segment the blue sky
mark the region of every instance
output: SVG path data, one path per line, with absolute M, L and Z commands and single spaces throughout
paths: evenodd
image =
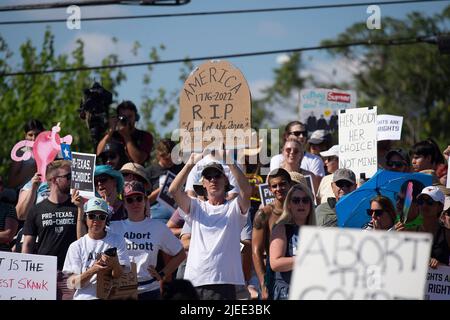
M 318 45 L 321 40 L 334 37 L 356 22 L 365 22 L 369 16 L 366 12 L 366 7 L 355 7 L 350 8 L 279 12 L 150 19 L 106 21 L 96 22 L 81 22 L 81 30 L 69 30 L 64 23 L 51 24 L 51 29 L 55 36 L 55 45 L 57 53 L 69 53 L 75 46 L 75 39 L 80 38 L 85 40 L 87 64 L 99 66 L 101 58 L 110 53 L 118 53 L 122 62 L 147 61 L 150 48 L 164 43 L 166 49 L 161 56 L 162 60 L 189 57 L 211 56 L 236 53 L 294 48 Z M 122 5 L 91 7 L 82 7 L 82 17 L 207 11 L 228 10 L 360 2 L 361 0 L 290 1 L 286 0 L 230 0 L 224 1 L 208 0 L 193 0 L 187 5 L 176 7 L 140 6 Z M 280 55 L 263 56 L 229 59 L 229 61 L 241 70 L 248 82 L 253 96 L 258 97 L 261 89 L 271 83 L 274 69 L 280 59 Z M 358 65 L 332 59 L 322 51 L 306 52 L 303 57 L 307 67 L 304 73 L 312 74 L 322 80 L 331 80 L 349 78 Z M 46 26 L 42 24 L 24 25 L 0 26 L 0 33 L 6 40 L 11 50 L 18 55 L 18 48 L 27 38 L 32 39 L 36 46 L 40 47 Z M 145 66 L 122 69 L 127 73 L 127 81 L 120 86 L 118 100 L 130 99 L 139 105 L 143 91 L 142 77 L 146 70 Z M 384 16 L 402 18 L 413 10 L 431 14 L 440 12 L 450 1 L 381 6 L 381 23 Z M 165 87 L 169 90 L 182 89 L 178 80 L 180 64 L 155 65 L 153 76 L 153 88 Z M 26 19 L 65 18 L 69 15 L 63 9 L 13 12 L 0 12 L 0 21 Z M 142 47 L 138 56 L 134 57 L 130 52 L 134 41 L 139 41 Z M 40 2 L 31 0 L 7 1 L 0 2 L 1 5 Z M 111 37 L 119 39 L 117 44 L 112 44 Z M 161 128 L 164 133 L 174 128 Z M 333 75 L 333 68 L 338 72 Z

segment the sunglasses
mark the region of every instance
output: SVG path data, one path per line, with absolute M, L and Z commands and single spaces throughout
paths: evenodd
M 303 137 L 307 137 L 307 131 L 293 131 L 289 132 L 290 135 L 294 135 L 298 137 L 298 136 L 302 135 Z
M 387 161 L 386 163 L 388 167 L 397 168 L 401 168 L 407 165 L 405 164 L 407 163 L 405 163 L 401 161 Z
M 309 204 L 310 202 L 310 198 L 308 197 L 292 197 L 291 200 L 291 202 L 297 205 L 301 202 L 304 204 Z
M 221 178 L 222 174 L 221 173 L 218 173 L 214 174 L 208 174 L 204 176 L 205 179 L 209 181 L 213 179 L 213 178 L 217 180 L 220 178 Z
M 426 199 L 426 200 L 422 198 L 421 198 L 416 201 L 419 206 L 421 206 L 425 204 L 429 205 L 427 206 L 431 206 L 433 205 L 435 201 L 430 198 Z
M 118 156 L 118 154 L 116 153 L 109 153 L 102 155 L 102 160 L 104 161 L 109 160 L 113 160 L 117 158 Z
M 353 186 L 353 184 L 351 182 L 343 180 L 338 180 L 340 181 L 335 182 L 336 186 L 341 189 L 344 188 L 349 188 Z
M 367 209 L 367 214 L 372 217 L 373 215 L 374 213 L 375 215 L 375 216 L 379 217 L 383 214 L 383 210 L 381 209 Z
M 338 157 L 334 156 L 330 156 L 328 157 L 324 157 L 324 161 L 329 161 L 327 162 L 336 161 L 338 160 Z
M 285 151 L 287 154 L 294 153 L 292 154 L 297 154 L 301 151 L 299 149 L 293 148 L 286 148 Z
M 71 173 L 67 173 L 69 174 L 58 176 L 54 177 L 56 178 L 66 178 L 67 180 L 71 180 Z
M 277 189 L 277 187 L 280 188 L 284 188 L 287 184 L 286 182 L 282 182 L 277 184 L 271 185 L 270 184 L 270 188 L 273 189 Z
M 107 217 L 107 215 L 106 214 L 102 214 L 88 213 L 88 217 L 90 220 L 94 220 L 105 221 Z
M 101 183 L 103 184 L 107 182 L 110 178 L 109 176 L 98 176 L 100 177 L 95 177 L 94 179 L 94 183 L 96 184 Z
M 131 204 L 136 201 L 137 202 L 139 203 L 143 201 L 143 196 L 138 196 L 134 197 L 126 197 L 125 199 L 128 204 Z

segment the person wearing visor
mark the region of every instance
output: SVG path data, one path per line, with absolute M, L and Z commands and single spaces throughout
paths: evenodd
M 240 233 L 246 223 L 252 189 L 247 179 L 236 163 L 228 163 L 229 169 L 236 180 L 240 190 L 238 196 L 231 200 L 227 200 L 226 193 L 232 188 L 221 164 L 214 162 L 205 166 L 201 173 L 203 177 L 203 186 L 206 190 L 208 201 L 202 201 L 196 198 L 189 197 L 186 192 L 182 191 L 182 187 L 194 165 L 202 159 L 203 155 L 193 153 L 181 171 L 176 177 L 169 188 L 169 191 L 173 196 L 178 205 L 184 212 L 185 221 L 191 225 L 192 233 L 184 278 L 192 282 L 201 299 L 230 300 L 236 299 L 236 285 L 245 285 L 241 261 L 240 246 Z M 228 149 L 225 160 L 229 161 L 232 157 Z
M 333 177 L 331 185 L 334 197 L 329 197 L 326 202 L 319 205 L 316 210 L 316 220 L 318 226 L 335 227 L 337 226 L 336 204 L 344 195 L 348 194 L 356 189 L 356 178 L 354 172 L 349 169 L 340 168 L 336 170 L 333 175 Z
M 113 221 L 110 226 L 111 231 L 125 238 L 127 246 L 128 255 L 131 261 L 136 263 L 138 283 L 138 300 L 154 300 L 160 298 L 160 286 L 159 281 L 165 280 L 166 275 L 172 274 L 186 257 L 186 255 L 179 239 L 175 237 L 167 226 L 163 223 L 148 216 L 148 204 L 143 184 L 137 181 L 127 181 L 124 187 L 124 204 L 129 219 L 118 221 Z M 158 255 L 160 250 L 167 254 L 171 258 L 165 266 L 160 270 L 156 270 Z
M 386 155 L 385 169 L 392 171 L 401 172 L 409 172 L 411 171 L 411 167 L 410 165 L 411 161 L 409 156 L 404 150 L 400 149 L 391 149 Z
M 123 272 L 123 266 L 130 267 L 125 241 L 122 236 L 106 231 L 106 223 L 108 219 L 108 205 L 105 200 L 98 198 L 91 198 L 84 204 L 84 211 L 86 215 L 86 221 L 88 230 L 87 234 L 71 244 L 68 249 L 64 264 L 63 271 L 68 277 L 67 286 L 72 289 L 75 289 L 74 300 L 88 300 L 97 299 L 96 293 L 97 275 L 100 272 L 111 272 L 113 278 L 117 278 L 121 276 Z

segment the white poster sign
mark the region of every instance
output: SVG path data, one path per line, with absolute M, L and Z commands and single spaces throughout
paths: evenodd
M 312 89 L 303 89 L 300 93 L 300 121 L 306 124 L 307 130 L 310 132 L 321 129 L 333 131 L 336 131 L 338 127 L 338 114 L 340 109 L 356 108 L 356 102 L 357 100 L 355 91 L 345 91 L 333 89 L 325 89 L 316 88 Z
M 450 300 L 450 267 L 446 266 L 438 266 L 437 269 L 433 269 L 429 268 L 427 276 L 427 279 L 425 291 L 425 300 Z
M 57 264 L 57 257 L 51 256 L 5 252 L 0 251 L 0 300 L 56 300 Z
M 377 115 L 377 122 L 378 128 L 377 139 L 378 141 L 387 140 L 401 140 L 401 135 L 403 120 L 403 116 L 385 115 Z
M 374 231 L 359 230 L 344 228 L 323 228 L 308 226 L 304 226 L 300 228 L 298 249 L 290 285 L 289 300 L 341 300 L 424 299 L 424 293 L 432 240 L 431 234 L 425 233 Z
M 377 106 L 366 108 L 359 108 L 343 110 L 339 111 L 339 168 L 347 168 L 353 171 L 358 179 L 363 172 L 366 178 L 372 177 L 377 172 Z

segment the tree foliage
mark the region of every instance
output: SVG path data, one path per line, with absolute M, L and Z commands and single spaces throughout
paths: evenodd
M 437 46 L 429 43 L 418 43 L 413 45 L 383 46 L 350 47 L 328 50 L 332 55 L 356 62 L 360 65 L 351 85 L 358 93 L 358 106 L 368 106 L 377 105 L 380 113 L 396 114 L 404 116 L 403 142 L 410 146 L 419 140 L 432 136 L 443 147 L 448 144 L 448 124 L 450 120 L 450 56 L 440 54 Z M 323 45 L 372 40 L 375 41 L 389 38 L 396 39 L 417 38 L 444 33 L 450 21 L 450 5 L 441 13 L 428 17 L 418 12 L 409 13 L 404 21 L 386 17 L 382 19 L 382 30 L 368 30 L 365 24 L 354 24 L 335 39 L 322 41 Z

